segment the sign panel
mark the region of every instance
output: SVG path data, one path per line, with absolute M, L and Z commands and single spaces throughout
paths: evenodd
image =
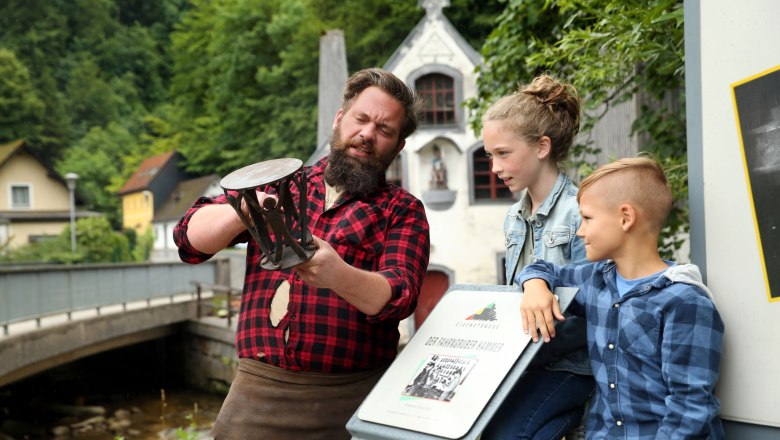
M 476 438 L 510 389 L 523 373 L 542 343 L 531 343 L 529 335 L 523 334 L 519 308 L 522 296 L 516 287 L 455 285 L 451 287 L 375 387 L 347 425 L 354 439 L 378 439 L 463 438 L 471 434 Z M 577 289 L 562 289 L 565 298 L 561 297 L 561 307 L 565 309 Z
M 780 206 L 777 195 L 780 191 L 780 65 L 770 70 L 736 83 L 732 86 L 743 156 L 752 204 L 760 254 L 763 264 L 764 276 L 770 301 L 780 300 Z

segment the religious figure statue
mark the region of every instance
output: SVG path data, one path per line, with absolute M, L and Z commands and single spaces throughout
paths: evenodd
M 441 150 L 437 145 L 433 145 L 433 149 L 432 172 L 430 184 L 430 189 L 447 189 L 447 170 L 441 155 Z

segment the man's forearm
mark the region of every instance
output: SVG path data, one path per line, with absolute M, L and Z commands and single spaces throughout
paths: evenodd
M 362 312 L 370 316 L 380 313 L 390 301 L 392 297 L 392 293 L 390 284 L 386 278 L 378 273 L 370 272 L 355 268 L 347 265 L 347 269 L 344 274 L 343 280 L 338 288 L 333 289 L 335 292 Z
M 190 218 L 187 228 L 187 237 L 193 247 L 204 254 L 214 254 L 225 248 L 235 237 L 246 229 L 232 206 L 225 204 L 215 204 L 202 207 Z

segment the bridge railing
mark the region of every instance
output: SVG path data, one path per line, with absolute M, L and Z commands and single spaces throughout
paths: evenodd
M 229 262 L 225 259 L 216 259 L 196 265 L 174 262 L 67 265 L 48 265 L 0 267 L 0 324 L 3 328 L 3 334 L 7 336 L 9 324 L 22 321 L 35 320 L 38 327 L 42 317 L 65 313 L 69 319 L 72 312 L 88 309 L 98 309 L 105 306 L 121 304 L 124 308 L 128 303 L 139 301 L 149 302 L 159 298 L 172 298 L 176 295 L 187 293 L 196 294 L 194 283 L 217 284 L 229 283 Z

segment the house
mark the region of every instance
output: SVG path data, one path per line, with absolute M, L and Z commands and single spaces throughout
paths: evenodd
M 503 221 L 509 207 L 516 201 L 516 197 L 491 171 L 491 163 L 485 154 L 481 138 L 472 130 L 462 103 L 477 93 L 475 67 L 482 63 L 481 56 L 462 36 L 442 12 L 450 4 L 449 0 L 420 0 L 419 6 L 425 9 L 426 14 L 383 66 L 410 85 L 423 99 L 424 105 L 421 122 L 417 131 L 407 139 L 405 147 L 388 171 L 388 180 L 406 188 L 424 202 L 431 232 L 431 251 L 429 265 L 414 318 L 414 328 L 419 327 L 446 290 L 453 284 L 505 284 L 504 266 L 505 252 Z M 590 139 L 603 150 L 593 159 L 604 164 L 610 157 L 635 155 L 638 148 L 638 140 L 630 135 L 630 123 L 639 108 L 636 102 L 626 102 L 609 110 L 590 135 Z M 328 146 L 318 141 L 317 149 L 306 164 L 311 164 L 328 152 Z M 321 93 L 343 88 L 331 81 L 320 85 Z M 340 65 L 342 59 L 324 60 L 319 61 Z M 330 49 L 331 54 L 339 54 L 339 50 Z
M 220 179 L 216 174 L 203 177 L 195 178 L 182 181 L 174 188 L 160 207 L 154 214 L 152 224 L 154 235 L 154 242 L 152 259 L 156 261 L 178 260 L 177 248 L 173 240 L 173 230 L 176 224 L 198 198 L 205 195 L 214 196 L 224 193 L 219 185 Z
M 469 44 L 442 13 L 442 8 L 449 5 L 449 0 L 424 0 L 419 3 L 426 10 L 426 14 L 383 66 L 415 89 L 423 98 L 424 106 L 420 125 L 417 131 L 407 139 L 405 147 L 388 171 L 388 180 L 407 189 L 424 202 L 431 231 L 431 251 L 429 265 L 414 318 L 414 327 L 419 327 L 449 286 L 456 283 L 479 284 L 503 284 L 504 243 L 502 229 L 503 217 L 514 200 L 513 195 L 490 170 L 490 164 L 483 150 L 481 141 L 471 128 L 462 103 L 476 94 L 475 67 L 481 63 L 481 57 Z M 311 164 L 328 152 L 328 145 L 318 145 L 317 150 L 306 163 Z M 343 85 L 334 85 L 332 81 L 321 85 L 320 93 L 343 89 Z M 321 63 L 341 64 L 341 59 L 328 60 L 321 58 Z M 335 55 L 342 51 L 331 50 Z
M 142 234 L 152 227 L 152 222 L 156 213 L 179 183 L 190 178 L 178 164 L 184 158 L 178 153 L 173 151 L 150 157 L 144 160 L 130 178 L 119 191 L 122 202 L 122 224 L 124 229 L 134 229 L 138 234 Z
M 70 224 L 70 193 L 65 179 L 61 176 L 35 153 L 23 139 L 0 145 L 0 248 L 10 249 L 58 235 Z M 74 211 L 74 219 L 98 214 L 80 209 Z M 79 201 L 74 193 L 75 202 Z
M 450 5 L 448 0 L 421 0 L 419 4 L 427 13 L 383 66 L 413 87 L 423 99 L 421 124 L 416 132 L 407 139 L 405 148 L 390 169 L 390 177 L 424 201 L 431 232 L 431 250 L 429 266 L 414 319 L 417 328 L 451 284 L 503 284 L 503 262 L 505 247 L 502 229 L 503 219 L 509 206 L 515 201 L 513 195 L 490 170 L 490 163 L 484 152 L 482 141 L 472 129 L 462 103 L 476 94 L 476 66 L 482 62 L 480 55 L 462 36 L 443 13 L 443 8 Z

